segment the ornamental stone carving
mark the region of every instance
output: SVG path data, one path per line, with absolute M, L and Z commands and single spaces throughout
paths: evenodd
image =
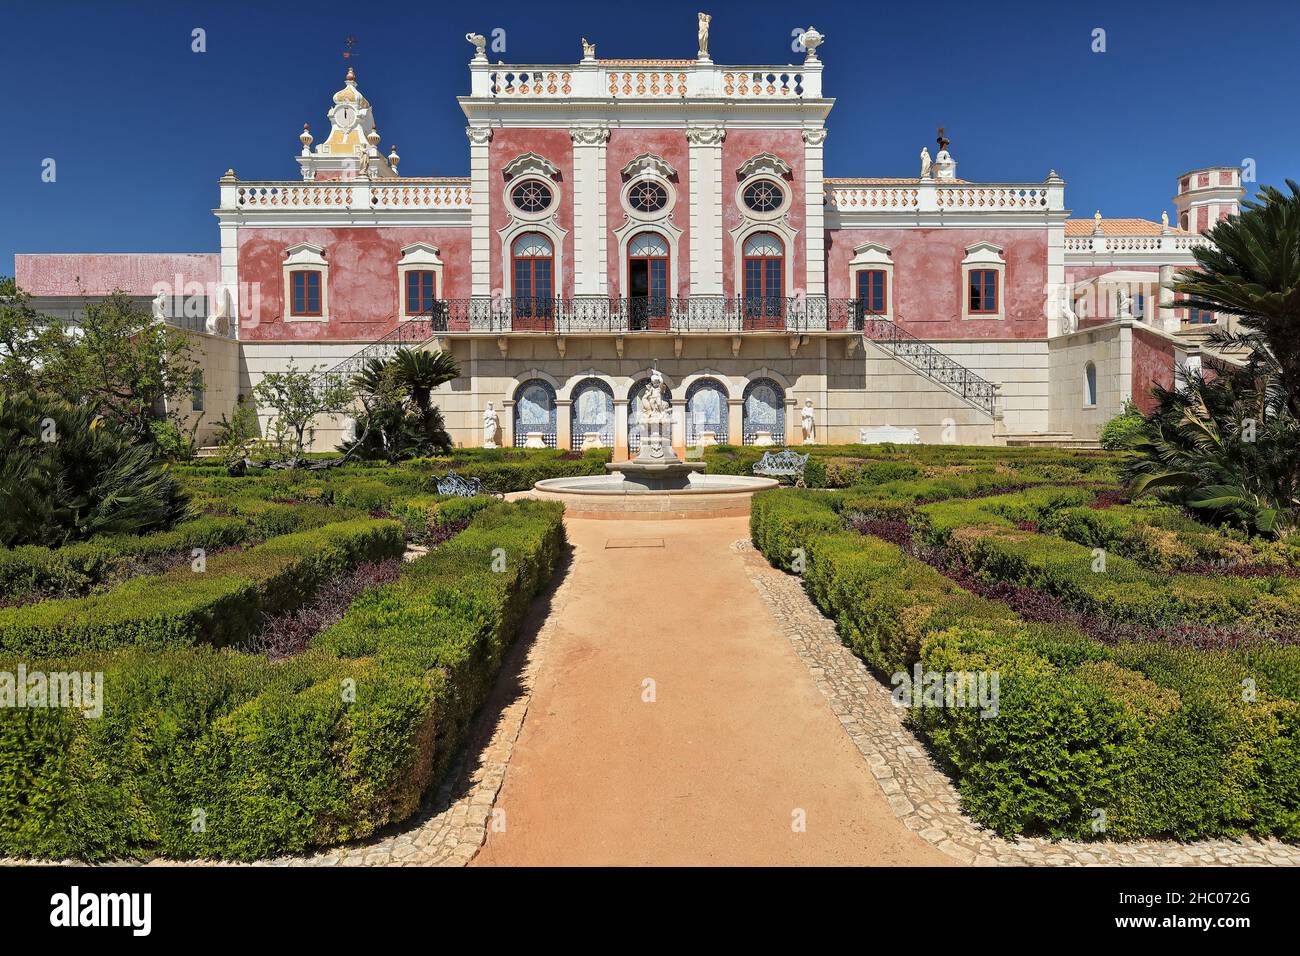
M 643 153 L 632 160 L 621 169 L 621 176 L 626 180 L 640 175 L 651 174 L 666 180 L 673 179 L 677 174 L 676 169 L 661 157 L 650 153 Z
M 698 47 L 697 55 L 699 60 L 706 61 L 710 59 L 708 50 L 709 34 L 711 15 L 701 12 L 698 15 L 698 29 L 697 33 Z
M 712 127 L 687 127 L 686 132 L 686 138 L 691 146 L 721 146 L 725 138 L 725 128 L 718 126 Z
M 815 147 L 819 147 L 823 145 L 826 139 L 828 132 L 825 127 L 803 129 L 802 135 L 806 144 Z
M 484 35 L 470 32 L 465 35 L 465 39 L 475 47 L 474 60 L 486 60 L 486 38 Z
M 588 126 L 570 128 L 570 133 L 572 141 L 575 146 L 601 146 L 607 144 L 610 134 L 609 127 L 599 126 Z
M 806 61 L 818 61 L 816 50 L 824 41 L 825 37 L 816 30 L 816 28 L 810 25 L 807 30 L 800 35 L 799 41 L 806 51 Z
M 492 138 L 492 131 L 490 127 L 482 126 L 468 126 L 465 131 L 471 145 L 485 145 L 489 144 Z
M 560 175 L 559 169 L 550 161 L 534 152 L 526 152 L 512 160 L 503 167 L 502 172 L 503 177 L 507 180 L 529 174 L 557 180 Z
M 738 178 L 743 179 L 762 174 L 778 177 L 790 176 L 792 170 L 788 163 L 767 151 L 756 155 L 745 161 L 737 170 Z

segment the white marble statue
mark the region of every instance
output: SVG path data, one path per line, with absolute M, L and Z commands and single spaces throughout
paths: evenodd
M 920 177 L 925 179 L 929 176 L 932 164 L 932 160 L 927 147 L 923 147 L 920 153 L 920 162 L 921 166 Z
M 584 36 L 581 41 L 583 50 L 583 60 L 594 60 L 596 57 L 596 44 L 587 40 Z
M 665 457 L 664 431 L 670 417 L 670 407 L 663 395 L 665 385 L 662 373 L 656 368 L 651 371 L 650 380 L 640 399 L 640 423 L 642 430 L 642 439 L 643 453 L 655 458 Z
M 1125 289 L 1120 289 L 1118 295 L 1118 318 L 1133 318 L 1133 300 L 1130 294 Z
M 711 20 L 711 15 L 701 12 L 698 15 L 698 51 L 697 55 L 700 60 L 709 60 L 708 48 L 709 34 L 709 27 Z
M 482 34 L 472 33 L 465 34 L 466 41 L 471 43 L 475 48 L 475 55 L 474 59 L 480 60 L 486 59 L 486 39 Z
M 166 314 L 169 298 L 165 292 L 160 291 L 151 302 L 151 316 L 153 324 L 162 325 L 166 323 Z
M 1061 333 L 1068 334 L 1077 331 L 1079 324 L 1079 318 L 1068 298 L 1062 301 L 1061 312 Z
M 803 435 L 803 444 L 813 444 L 816 442 L 815 425 L 815 419 L 813 403 L 811 399 L 806 399 L 801 412 L 801 420 Z
M 496 437 L 499 426 L 499 416 L 493 405 L 492 401 L 487 401 L 483 414 L 483 447 L 490 449 L 497 447 Z
M 1162 210 L 1161 217 L 1162 232 L 1169 232 L 1169 216 L 1167 210 Z

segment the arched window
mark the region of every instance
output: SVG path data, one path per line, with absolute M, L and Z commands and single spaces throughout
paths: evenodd
M 597 434 L 602 447 L 612 448 L 614 443 L 614 405 L 613 392 L 609 385 L 599 379 L 587 378 L 573 388 L 570 410 L 571 432 L 571 450 L 582 451 L 586 446 L 586 435 Z
M 641 397 L 649 384 L 649 379 L 645 378 L 636 382 L 629 391 L 628 414 L 628 446 L 629 454 L 634 456 L 640 449 L 641 431 L 640 424 L 641 414 L 640 407 Z M 665 383 L 663 396 L 666 401 L 671 401 L 671 391 Z M 667 434 L 671 442 L 673 426 L 671 420 Z
M 1097 372 L 1095 364 L 1090 361 L 1085 364 L 1084 373 L 1084 385 L 1085 389 L 1084 400 L 1085 406 L 1092 407 L 1097 405 Z
M 554 289 L 554 250 L 551 240 L 541 233 L 525 233 L 514 240 L 511 248 L 512 256 L 512 286 L 513 312 L 516 318 L 546 318 L 553 315 Z
M 767 324 L 761 320 L 782 319 L 784 312 L 784 245 L 778 236 L 768 231 L 751 234 L 744 242 L 742 268 L 742 294 L 745 319 Z
M 712 432 L 717 444 L 727 444 L 729 440 L 727 392 L 719 381 L 709 378 L 696 380 L 686 392 L 686 445 L 697 448 L 702 442 L 704 432 Z
M 743 398 L 743 443 L 747 445 L 756 444 L 761 438 L 760 433 L 770 433 L 772 445 L 785 445 L 785 398 L 783 388 L 776 382 L 767 378 L 759 378 L 748 383 Z
M 539 433 L 544 446 L 552 448 L 556 447 L 556 398 L 554 389 L 545 380 L 534 379 L 521 383 L 515 394 L 514 423 L 514 446 L 521 447 L 527 443 L 529 433 Z
M 628 244 L 628 287 L 630 328 L 635 331 L 649 329 L 649 318 L 667 317 L 670 285 L 669 264 L 669 245 L 667 240 L 659 234 L 646 232 L 637 234 Z

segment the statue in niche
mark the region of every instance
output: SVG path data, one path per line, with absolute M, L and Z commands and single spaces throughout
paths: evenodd
M 483 427 L 483 447 L 490 449 L 497 447 L 496 437 L 499 426 L 499 416 L 493 405 L 492 401 L 488 401 L 484 410 L 482 423 Z
M 813 444 L 816 442 L 815 425 L 815 419 L 813 403 L 811 399 L 806 399 L 801 412 L 801 420 L 803 435 L 803 444 Z

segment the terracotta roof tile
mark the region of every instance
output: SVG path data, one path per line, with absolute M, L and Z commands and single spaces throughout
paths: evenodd
M 1163 228 L 1160 223 L 1139 218 L 1101 218 L 1101 234 L 1108 236 L 1149 236 L 1162 234 Z M 1065 235 L 1073 237 L 1089 236 L 1093 233 L 1094 218 L 1071 218 L 1065 222 Z M 1170 225 L 1169 230 L 1170 234 L 1192 235 L 1187 231 Z

